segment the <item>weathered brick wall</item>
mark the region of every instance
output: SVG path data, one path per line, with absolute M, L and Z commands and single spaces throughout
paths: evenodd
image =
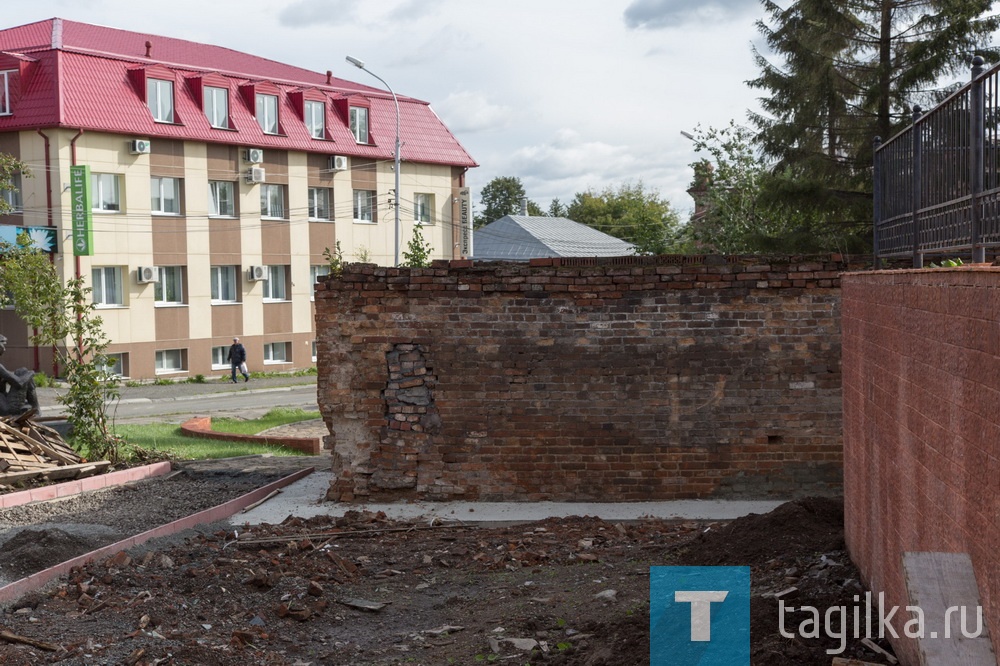
M 904 551 L 968 552 L 972 558 L 994 646 L 1000 655 L 1000 392 L 1000 268 L 967 268 L 862 273 L 843 276 L 844 428 L 846 536 L 850 552 L 872 590 L 887 592 L 887 605 L 908 605 L 901 565 Z M 894 647 L 908 658 L 904 663 L 917 663 L 916 646 L 905 641 Z M 907 618 L 896 618 L 899 635 Z
M 594 266 L 595 261 L 537 260 L 530 265 L 443 262 L 429 269 L 397 269 L 355 264 L 320 286 L 316 297 L 320 408 L 332 433 L 328 440 L 338 477 L 328 496 L 337 499 L 411 498 L 617 501 L 839 493 L 841 480 L 839 273 L 846 265 L 831 259 L 785 263 L 751 259 L 632 258 Z

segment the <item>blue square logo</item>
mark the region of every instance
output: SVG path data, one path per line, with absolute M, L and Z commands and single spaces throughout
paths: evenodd
M 655 566 L 650 568 L 650 666 L 750 666 L 750 567 L 685 567 Z

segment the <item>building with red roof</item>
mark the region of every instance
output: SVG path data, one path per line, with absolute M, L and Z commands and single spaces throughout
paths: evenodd
M 19 191 L 5 195 L 16 211 L 0 217 L 0 240 L 26 228 L 50 252 L 64 277 L 86 277 L 109 338 L 116 372 L 131 378 L 177 377 L 228 372 L 226 354 L 233 337 L 242 338 L 251 370 L 289 370 L 312 366 L 315 358 L 313 284 L 329 268 L 325 252 L 340 247 L 345 260 L 391 265 L 418 225 L 435 258 L 459 258 L 468 241 L 466 171 L 477 164 L 426 102 L 397 94 L 401 148 L 398 198 L 395 192 L 396 104 L 390 92 L 221 47 L 54 18 L 0 31 L 0 150 L 28 164 L 33 176 L 16 178 Z M 50 371 L 51 356 L 30 346 L 15 311 L 0 312 L 0 331 L 10 339 L 5 364 Z M 398 206 L 402 229 L 396 239 L 394 206 Z

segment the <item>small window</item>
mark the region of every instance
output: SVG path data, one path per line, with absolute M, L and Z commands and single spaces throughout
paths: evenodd
M 0 72 L 0 116 L 5 115 L 11 115 L 13 111 L 10 95 L 10 85 L 9 81 L 10 77 L 16 71 L 13 70 Z
M 311 344 L 311 361 L 315 363 L 317 360 L 317 343 L 314 339 Z
M 327 220 L 331 219 L 331 210 L 330 206 L 331 192 L 330 188 L 309 188 L 308 194 L 309 198 L 309 218 L 315 220 Z
M 235 189 L 234 183 L 226 181 L 209 181 L 209 193 L 210 197 L 209 206 L 209 215 L 213 217 L 236 217 Z
M 374 208 L 375 192 L 368 190 L 354 190 L 354 205 L 353 209 L 354 219 L 357 222 L 364 222 L 371 223 L 375 221 L 374 216 Z
M 230 346 L 216 346 L 211 349 L 212 357 L 211 365 L 213 370 L 228 369 L 230 368 L 230 363 L 228 357 Z
M 322 102 L 310 101 L 306 101 L 304 110 L 305 118 L 305 122 L 311 137 L 317 139 L 325 139 L 325 104 Z
M 264 282 L 263 297 L 263 301 L 286 301 L 288 292 L 286 279 L 287 275 L 286 267 L 282 265 L 272 265 L 267 267 L 268 277 Z
M 105 363 L 105 376 L 109 378 L 120 378 L 128 376 L 128 353 L 109 353 L 104 355 Z
M 204 108 L 205 114 L 211 126 L 215 128 L 229 129 L 228 101 L 229 89 L 205 86 L 204 91 Z
M 99 307 L 124 306 L 123 298 L 122 269 L 118 266 L 106 266 L 104 267 L 93 267 L 92 272 L 92 296 L 94 304 Z
M 154 120 L 158 122 L 170 123 L 174 123 L 174 84 L 170 81 L 155 79 L 147 79 L 147 103 Z
M 121 200 L 118 174 L 111 174 L 91 173 L 92 197 L 93 197 L 92 210 L 104 212 L 116 212 L 121 210 Z
M 237 303 L 237 266 L 212 266 L 210 270 L 211 282 L 211 302 L 215 304 Z
M 275 343 L 266 343 L 264 346 L 264 364 L 275 363 L 286 363 L 291 361 L 290 346 L 290 342 L 279 342 Z
M 351 131 L 357 143 L 362 144 L 367 144 L 369 140 L 368 109 L 363 107 L 350 107 L 349 114 Z
M 151 214 L 180 215 L 180 180 L 176 178 L 158 177 L 151 177 Z
M 169 350 L 157 350 L 155 358 L 155 370 L 156 374 L 163 374 L 177 372 L 181 372 L 185 370 L 185 350 L 179 349 L 171 349 Z
M 159 267 L 159 282 L 155 283 L 154 294 L 154 300 L 156 306 L 180 305 L 184 303 L 183 278 L 183 266 Z
M 258 122 L 263 132 L 267 134 L 278 134 L 278 97 L 273 95 L 257 93 L 256 98 L 256 114 Z
M 6 206 L 5 213 L 19 213 L 23 211 L 22 205 L 21 186 L 21 173 L 14 173 L 10 175 L 10 183 L 11 189 L 6 189 L 0 190 L 0 195 L 2 195 L 2 200 Z
M 260 189 L 261 205 L 261 217 L 281 219 L 285 219 L 284 192 L 284 186 L 275 184 L 263 184 Z
M 414 222 L 420 224 L 431 224 L 433 221 L 434 199 L 434 195 L 425 193 L 416 193 L 414 196 Z

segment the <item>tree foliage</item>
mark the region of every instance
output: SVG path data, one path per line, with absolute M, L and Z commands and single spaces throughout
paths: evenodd
M 503 176 L 494 178 L 481 191 L 481 200 L 482 212 L 474 215 L 474 229 L 490 223 L 507 215 L 516 215 L 520 213 L 522 200 L 527 195 L 519 177 Z M 530 199 L 527 203 L 528 216 L 540 216 L 544 214 L 539 206 Z
M 642 182 L 626 183 L 614 188 L 610 186 L 601 191 L 589 190 L 575 195 L 567 210 L 567 217 L 575 221 L 634 244 L 638 254 L 662 254 L 673 250 L 679 226 L 679 216 L 666 200 L 661 198 L 658 191 L 646 188 Z
M 119 462 L 121 455 L 121 441 L 109 431 L 106 403 L 117 396 L 117 387 L 108 372 L 108 358 L 104 353 L 109 343 L 103 331 L 101 319 L 94 314 L 94 305 L 89 298 L 91 289 L 85 286 L 83 278 L 71 278 L 65 285 L 47 255 L 33 248 L 28 234 L 21 234 L 16 245 L 0 243 L 0 283 L 5 289 L 0 295 L 0 303 L 14 305 L 17 314 L 33 332 L 30 337 L 32 344 L 54 348 L 68 386 L 67 392 L 59 396 L 59 401 L 67 406 L 67 414 L 74 427 L 74 442 L 91 457 Z
M 951 89 L 939 83 L 947 77 L 967 78 L 974 53 L 996 60 L 998 51 L 987 46 L 991 36 L 1000 26 L 1000 18 L 989 15 L 991 0 L 794 0 L 784 8 L 772 0 L 761 0 L 767 17 L 756 23 L 773 56 L 753 53 L 761 74 L 747 84 L 764 92 L 761 103 L 764 114 L 750 114 L 751 121 L 758 131 L 755 140 L 776 174 L 785 176 L 765 185 L 762 196 L 787 203 L 798 209 L 823 212 L 857 228 L 871 225 L 870 183 L 873 139 L 877 136 L 887 139 L 908 121 L 914 104 L 933 105 Z
M 413 227 L 413 234 L 405 249 L 402 254 L 403 260 L 400 265 L 404 267 L 417 268 L 428 267 L 430 264 L 430 258 L 433 250 L 431 244 L 425 241 L 422 235 L 421 227 L 418 225 Z

